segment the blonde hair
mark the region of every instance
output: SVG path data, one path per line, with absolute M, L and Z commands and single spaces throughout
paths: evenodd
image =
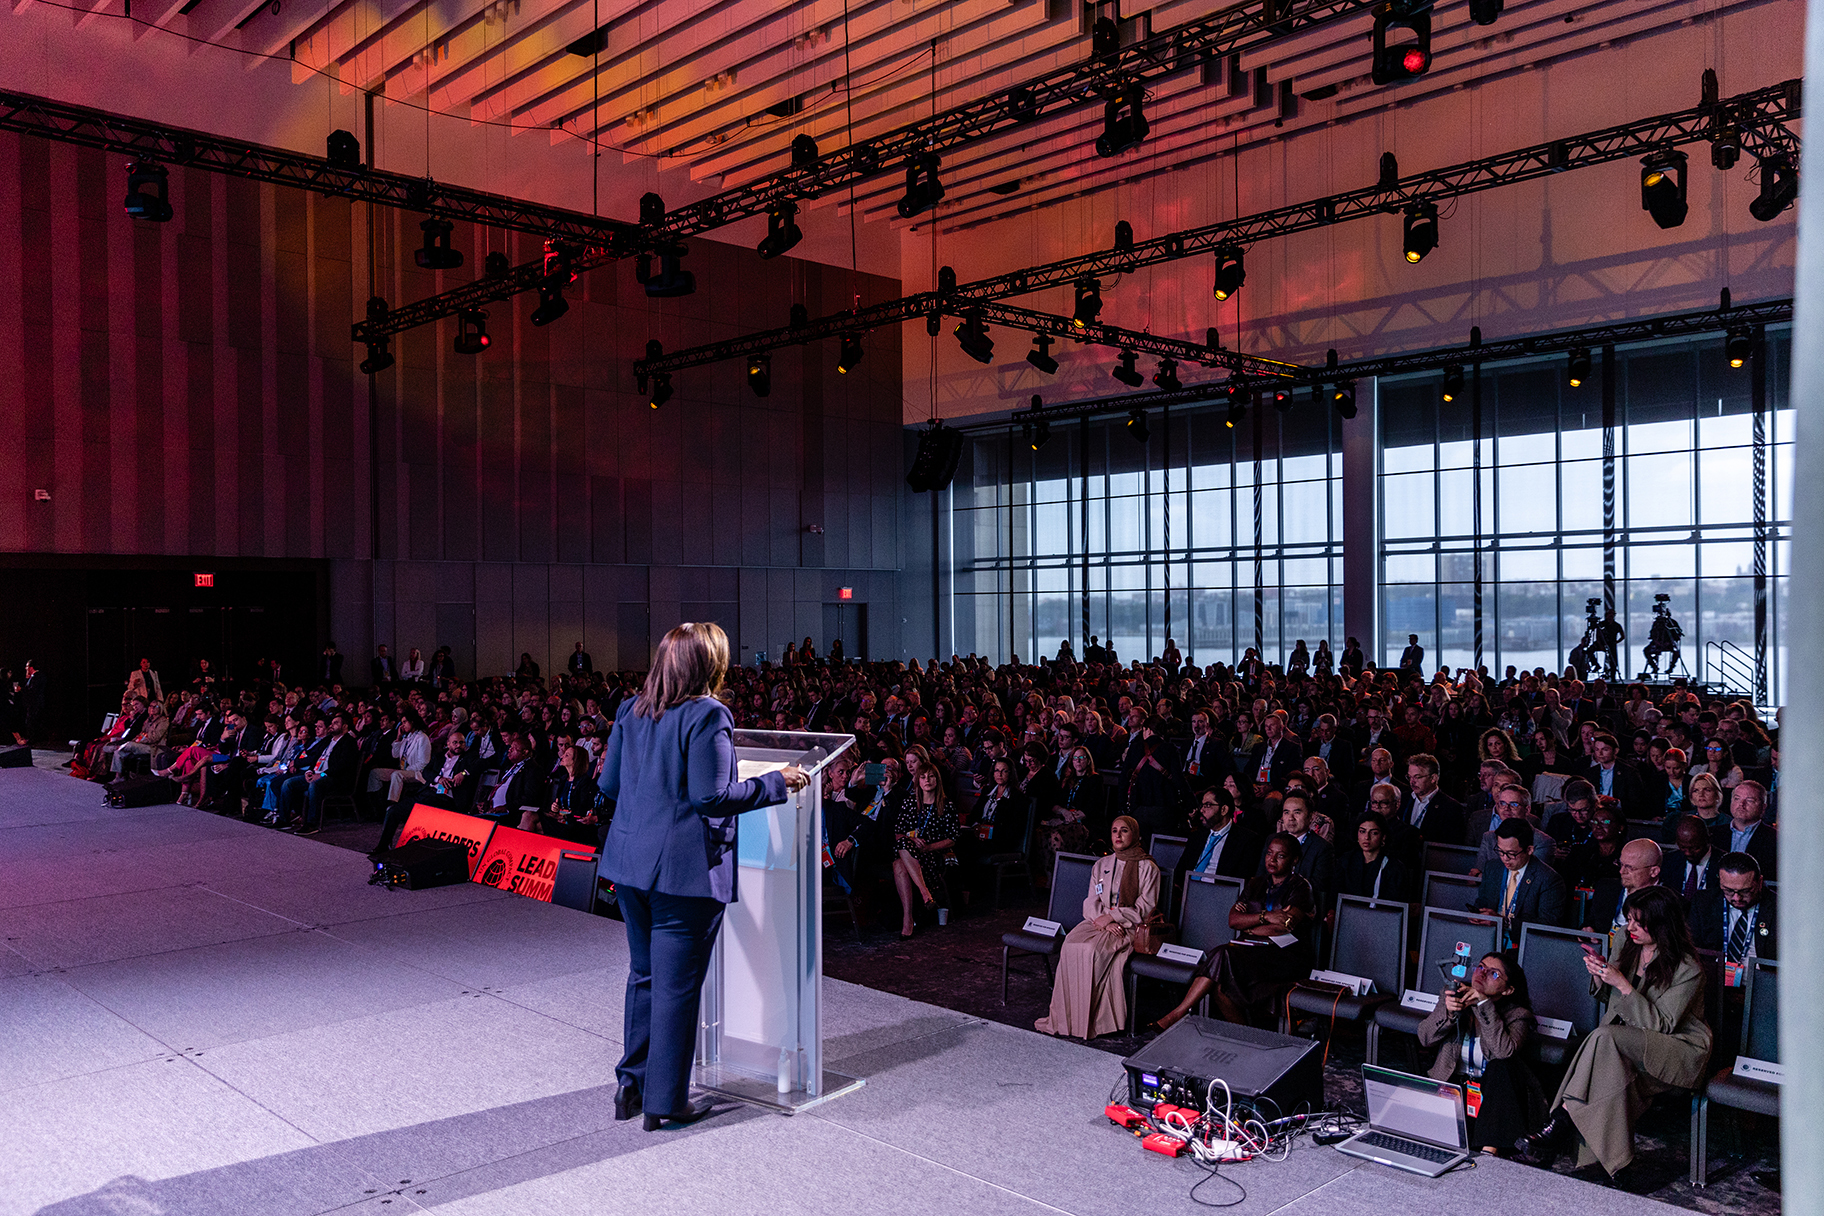
M 699 696 L 716 696 L 722 688 L 729 661 L 728 639 L 722 628 L 713 622 L 698 623 L 684 622 L 672 629 L 661 639 L 635 712 L 656 720 L 668 709 Z

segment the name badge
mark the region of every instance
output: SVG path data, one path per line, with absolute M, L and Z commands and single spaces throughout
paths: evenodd
M 1434 1011 L 1440 999 L 1439 995 L 1416 990 L 1407 989 L 1403 992 L 1400 1003 L 1402 1007 L 1429 1014 Z
M 1104 883 L 1098 882 L 1095 887 L 1095 893 L 1099 895 L 1103 893 L 1104 889 Z
M 1163 944 L 1158 950 L 1157 957 L 1170 961 L 1178 962 L 1193 966 L 1197 965 L 1203 957 L 1203 951 L 1176 944 Z
M 1062 927 L 1060 922 L 1037 917 L 1028 917 L 1023 927 L 1024 931 L 1043 936 L 1052 937 L 1057 936 Z
M 1738 1057 L 1733 1070 L 1734 1075 L 1779 1085 L 1783 1084 L 1783 1067 L 1780 1063 L 1758 1060 L 1747 1057 Z
M 1567 1020 L 1538 1016 L 1536 1022 L 1538 1031 L 1545 1036 L 1561 1040 L 1568 1040 L 1573 1029 L 1573 1024 Z
M 1334 985 L 1348 990 L 1358 997 L 1368 994 L 1373 989 L 1373 981 L 1367 978 L 1329 970 L 1315 969 L 1310 974 L 1309 978 L 1313 981 Z

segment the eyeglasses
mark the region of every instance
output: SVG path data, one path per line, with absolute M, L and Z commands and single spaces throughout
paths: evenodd
M 1504 972 L 1498 968 L 1479 965 L 1472 970 L 1475 975 L 1488 977 L 1498 981 L 1505 978 Z
M 1516 800 L 1510 800 L 1499 800 L 1495 803 L 1497 807 L 1509 809 L 1524 808 L 1529 804 Z

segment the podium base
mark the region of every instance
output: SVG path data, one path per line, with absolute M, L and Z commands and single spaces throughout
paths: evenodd
M 865 1084 L 865 1080 L 827 1070 L 823 1071 L 820 1092 L 814 1095 L 801 1089 L 779 1093 L 775 1077 L 765 1077 L 724 1064 L 697 1064 L 693 1077 L 694 1086 L 707 1092 L 783 1114 L 792 1114 L 815 1106 L 858 1089 Z

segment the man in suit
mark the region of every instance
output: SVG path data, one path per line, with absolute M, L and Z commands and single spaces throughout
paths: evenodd
M 422 804 L 468 813 L 473 809 L 479 786 L 481 763 L 475 749 L 468 746 L 465 735 L 459 730 L 452 730 L 444 738 L 442 759 L 423 772 L 424 780 L 405 783 L 397 800 L 388 803 L 379 839 L 369 858 L 377 861 L 390 851 L 397 833 L 415 806 Z
M 1305 878 L 1311 885 L 1318 917 L 1324 915 L 1328 898 L 1334 888 L 1334 853 L 1329 842 L 1311 830 L 1311 809 L 1307 795 L 1301 790 L 1294 789 L 1285 795 L 1282 805 L 1279 830 L 1290 833 L 1298 840 L 1302 851 L 1294 872 Z M 1265 874 L 1264 859 L 1259 874 Z
M 1538 818 L 1533 814 L 1530 791 L 1516 781 L 1508 781 L 1496 790 L 1495 808 L 1499 818 L 1497 824 L 1485 832 L 1478 842 L 1478 858 L 1469 875 L 1479 878 L 1499 865 L 1499 825 L 1517 819 L 1533 826 L 1533 854 L 1536 859 L 1548 865 L 1554 864 L 1556 857 L 1556 841 L 1543 828 Z
M 1323 759 L 1315 754 L 1305 756 L 1303 763 L 1303 772 L 1308 783 L 1311 805 L 1315 814 L 1326 816 L 1335 825 L 1336 839 L 1343 840 L 1353 834 L 1355 816 L 1352 812 L 1349 799 Z
M 1174 881 L 1180 881 L 1185 873 L 1213 873 L 1219 876 L 1242 878 L 1251 877 L 1258 871 L 1264 842 L 1237 821 L 1231 799 L 1225 790 L 1218 787 L 1203 790 Z
M 1417 634 L 1409 634 L 1409 642 L 1403 651 L 1398 666 L 1402 677 L 1414 676 L 1422 678 L 1422 670 L 1425 651 L 1420 642 Z
M 20 727 L 14 732 L 16 743 L 22 746 L 40 734 L 46 703 L 46 676 L 30 659 L 24 664 L 25 680 L 18 699 L 20 715 Z
M 516 827 L 523 809 L 542 809 L 545 804 L 545 780 L 540 768 L 533 760 L 533 745 L 524 734 L 515 731 L 506 738 L 504 762 L 499 782 L 489 798 L 485 807 L 476 809 L 473 813 L 497 820 Z
M 1649 886 L 1660 885 L 1664 860 L 1661 848 L 1656 841 L 1642 838 L 1625 843 L 1618 858 L 1618 879 L 1603 878 L 1597 881 L 1584 911 L 1582 929 L 1611 934 L 1612 952 L 1620 947 L 1621 936 L 1626 932 L 1625 900 L 1635 892 Z
M 320 654 L 318 682 L 325 686 L 332 686 L 341 682 L 344 657 L 337 649 L 335 643 L 331 640 Z
M 1777 858 L 1777 829 L 1764 820 L 1768 792 L 1758 781 L 1744 780 L 1736 786 L 1731 795 L 1729 820 L 1717 822 L 1712 831 L 1713 845 L 1726 853 L 1747 853 L 1755 858 L 1761 875 L 1768 881 L 1778 881 Z
M 1703 821 L 1693 814 L 1680 817 L 1675 829 L 1676 852 L 1671 853 L 1663 879 L 1664 884 L 1682 896 L 1688 906 L 1693 904 L 1698 893 L 1716 887 L 1716 868 L 1724 852 L 1716 848 Z
M 397 670 L 395 662 L 384 643 L 377 647 L 376 656 L 369 662 L 372 686 L 378 687 L 392 684 L 397 678 Z
M 1264 741 L 1255 751 L 1249 772 L 1243 775 L 1257 784 L 1264 784 L 1271 788 L 1283 788 L 1287 776 L 1300 768 L 1303 759 L 1302 748 L 1288 735 L 1284 710 L 1268 713 L 1262 723 Z
M 1480 888 L 1469 904 L 1470 910 L 1501 917 L 1504 927 L 1503 942 L 1517 942 L 1522 925 L 1529 923 L 1563 926 L 1567 917 L 1568 894 L 1562 877 L 1533 857 L 1533 828 L 1522 819 L 1505 821 L 1497 834 L 1501 866 L 1482 876 Z
M 1325 712 L 1317 718 L 1312 736 L 1305 750 L 1308 756 L 1316 756 L 1324 761 L 1333 780 L 1344 790 L 1354 785 L 1359 765 L 1353 741 L 1343 736 L 1334 715 Z
M 1458 844 L 1463 834 L 1464 810 L 1461 804 L 1440 790 L 1440 765 L 1435 756 L 1420 752 L 1408 759 L 1407 770 L 1409 791 L 1403 806 L 1406 826 L 1425 842 Z
M 1597 794 L 1616 797 L 1626 819 L 1642 818 L 1648 811 L 1645 789 L 1638 773 L 1628 764 L 1619 760 L 1619 746 L 1615 736 L 1598 730 L 1591 744 L 1593 764 L 1585 774 Z
M 1233 773 L 1233 758 L 1230 751 L 1214 733 L 1211 710 L 1199 706 L 1190 715 L 1191 736 L 1186 746 L 1183 772 L 1188 788 L 1196 794 L 1219 784 L 1222 778 Z
M 1700 893 L 1693 903 L 1689 921 L 1695 943 L 1699 948 L 1722 951 L 1726 962 L 1739 963 L 1753 957 L 1777 959 L 1777 906 L 1775 894 L 1767 890 L 1758 864 L 1751 854 L 1738 852 L 1726 854 L 1717 865 L 1717 886 Z
M 329 796 L 352 794 L 359 750 L 349 734 L 345 713 L 338 711 L 320 722 L 325 734 L 317 740 L 308 766 L 282 783 L 279 789 L 280 829 L 302 835 L 315 835 L 321 828 L 323 803 Z
M 1406 796 L 1406 788 L 1395 778 L 1395 764 L 1392 752 L 1385 748 L 1377 748 L 1369 753 L 1366 777 L 1354 788 L 1351 801 L 1357 814 L 1364 809 L 1376 785 L 1388 785 L 1396 790 L 1402 803 Z
M 1361 728 L 1363 748 L 1369 752 L 1372 761 L 1372 750 L 1385 748 L 1397 760 L 1400 754 L 1400 746 L 1394 727 L 1383 706 L 1371 700 L 1364 709 Z
M 583 642 L 579 640 L 575 644 L 574 650 L 568 660 L 567 666 L 571 675 L 580 676 L 592 674 L 594 670 L 591 656 L 585 651 Z

